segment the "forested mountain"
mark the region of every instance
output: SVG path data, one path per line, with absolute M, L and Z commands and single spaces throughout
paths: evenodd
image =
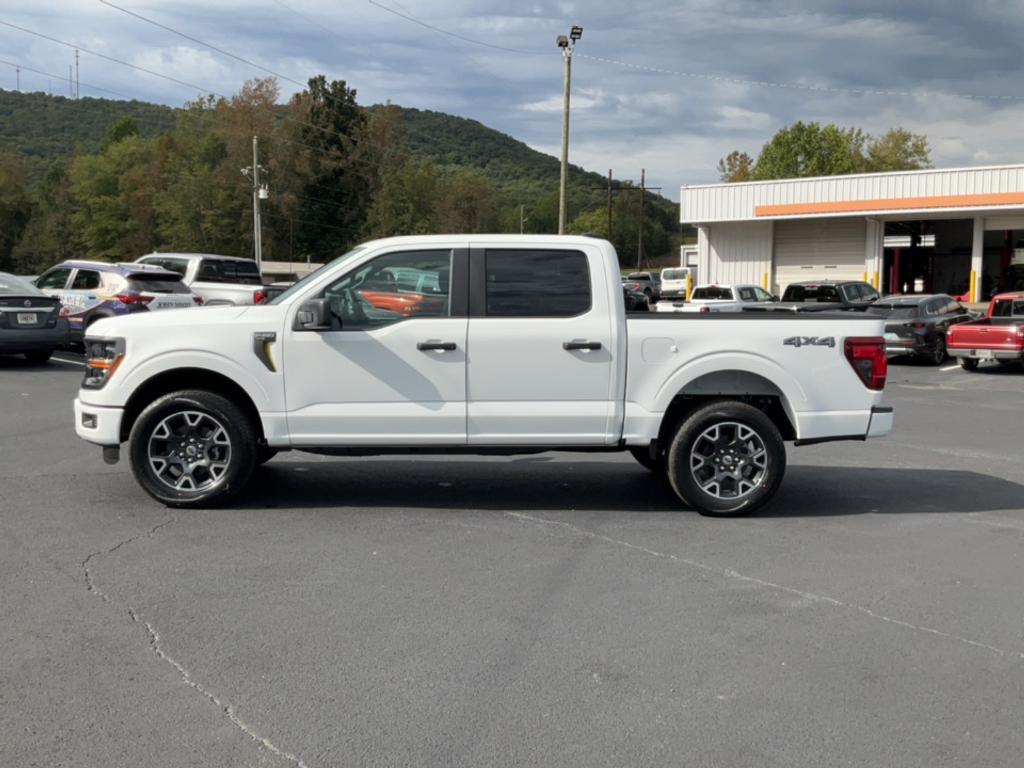
M 258 134 L 271 197 L 264 206 L 264 258 L 326 259 L 361 239 L 400 233 L 557 231 L 559 161 L 478 122 L 442 113 L 383 105 L 366 108 L 357 105 L 354 91 L 343 82 L 312 78 L 308 89 L 282 105 L 273 79 L 249 81 L 232 99 L 201 98 L 177 108 L 139 102 L 0 91 L 0 267 L 30 272 L 68 255 L 131 259 L 143 251 L 193 249 L 252 255 L 251 185 L 238 171 L 251 162 L 251 137 Z M 607 234 L 605 175 L 571 167 L 569 203 L 570 231 Z M 678 209 L 670 200 L 648 192 L 645 220 L 645 258 L 672 252 L 678 242 Z M 640 191 L 618 182 L 611 235 L 626 265 L 636 262 Z

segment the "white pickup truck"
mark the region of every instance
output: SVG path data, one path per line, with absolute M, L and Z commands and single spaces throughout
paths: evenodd
M 155 265 L 180 274 L 182 280 L 193 292 L 202 297 L 206 306 L 262 304 L 281 290 L 265 286 L 255 260 L 221 255 L 193 253 L 154 253 L 138 258 L 135 263 Z
M 516 454 L 551 450 L 629 452 L 645 467 L 666 475 L 681 502 L 707 515 L 732 515 L 754 510 L 777 492 L 786 464 L 785 440 L 802 444 L 883 436 L 893 427 L 893 409 L 881 405 L 887 369 L 882 318 L 861 314 L 625 314 L 617 255 L 609 242 L 588 237 L 469 235 L 392 238 L 361 245 L 297 283 L 269 304 L 102 319 L 88 330 L 86 374 L 73 410 L 78 436 L 103 447 L 104 459 L 115 463 L 126 440 L 135 477 L 150 495 L 168 506 L 193 507 L 224 503 L 242 489 L 257 466 L 282 449 L 337 455 L 408 453 Z

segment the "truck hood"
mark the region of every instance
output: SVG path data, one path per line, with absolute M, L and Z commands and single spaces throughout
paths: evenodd
M 163 310 L 156 312 L 143 312 L 102 319 L 91 325 L 88 331 L 89 336 L 115 337 L 131 335 L 134 330 L 161 328 L 170 333 L 187 332 L 191 329 L 230 323 L 254 307 L 244 306 L 225 306 L 221 307 L 200 307 L 181 309 Z

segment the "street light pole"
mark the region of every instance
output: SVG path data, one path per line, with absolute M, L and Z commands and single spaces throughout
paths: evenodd
M 569 37 L 561 35 L 556 38 L 556 44 L 562 50 L 564 63 L 564 80 L 561 161 L 559 196 L 559 217 L 558 234 L 563 235 L 566 227 L 567 205 L 568 152 L 572 54 L 576 43 L 582 36 L 583 30 L 582 26 L 574 25 L 571 29 Z

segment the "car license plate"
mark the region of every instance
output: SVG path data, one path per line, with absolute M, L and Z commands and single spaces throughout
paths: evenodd
M 982 359 L 992 359 L 994 356 L 994 351 L 986 349 L 982 349 L 977 351 L 977 356 Z
M 34 325 L 38 323 L 38 317 L 37 313 L 17 313 L 16 318 L 17 323 L 21 325 Z

